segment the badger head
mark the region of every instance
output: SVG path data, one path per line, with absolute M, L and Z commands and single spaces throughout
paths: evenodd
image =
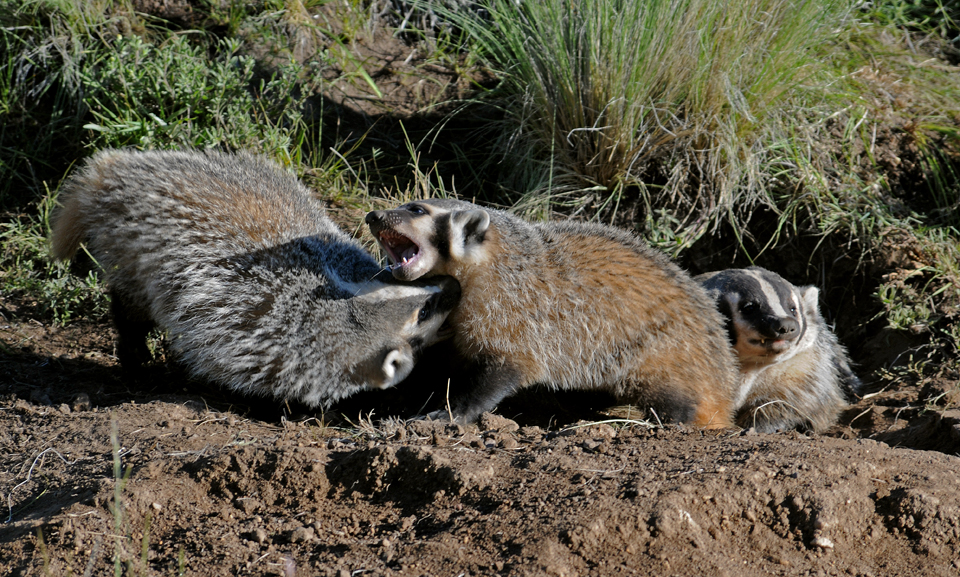
M 374 236 L 392 263 L 389 268 L 396 279 L 411 280 L 426 276 L 441 275 L 460 276 L 455 273 L 462 265 L 476 264 L 486 258 L 485 246 L 491 234 L 490 215 L 483 209 L 470 203 L 449 199 L 432 199 L 411 202 L 391 210 L 373 211 L 368 213 L 365 220 Z
M 459 301 L 461 293 L 459 283 L 453 278 L 444 276 L 431 279 L 430 283 L 419 283 L 411 285 L 384 284 L 381 288 L 367 292 L 353 299 L 351 316 L 354 324 L 366 338 L 359 338 L 363 352 L 355 364 L 348 370 L 354 382 L 365 383 L 368 388 L 383 389 L 395 385 L 407 377 L 424 349 L 453 336 L 453 329 L 445 320 Z
M 732 345 L 738 354 L 741 366 L 745 370 L 784 361 L 813 345 L 816 337 L 816 323 L 810 323 L 818 313 L 818 288 L 811 286 L 798 288 L 771 271 L 758 267 L 750 267 L 745 269 L 730 269 L 698 276 L 697 279 L 714 299 L 721 313 L 726 317 L 729 337 Z

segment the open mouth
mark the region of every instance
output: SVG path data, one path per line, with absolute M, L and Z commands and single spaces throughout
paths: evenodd
M 749 343 L 754 346 L 760 347 L 768 350 L 772 352 L 780 352 L 786 348 L 788 344 L 788 340 L 782 339 L 761 338 L 759 339 L 749 339 Z
M 386 229 L 379 232 L 377 238 L 380 244 L 388 254 L 388 258 L 395 264 L 389 268 L 393 269 L 408 265 L 416 261 L 420 253 L 420 248 L 417 244 L 407 237 L 391 229 Z

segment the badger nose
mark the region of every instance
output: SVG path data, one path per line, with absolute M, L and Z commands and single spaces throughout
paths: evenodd
M 779 325 L 776 329 L 777 333 L 783 338 L 791 340 L 800 327 L 794 319 L 786 318 L 781 320 Z
M 382 222 L 384 219 L 383 211 L 371 211 L 366 215 L 365 220 L 366 224 L 370 225 Z

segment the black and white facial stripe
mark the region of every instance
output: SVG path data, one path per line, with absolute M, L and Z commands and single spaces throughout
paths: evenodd
M 745 269 L 731 269 L 703 275 L 699 279 L 701 283 L 715 299 L 721 313 L 727 318 L 729 338 L 740 357 L 741 364 L 766 364 L 784 361 L 811 343 L 816 336 L 809 334 L 808 309 L 816 311 L 818 292 L 814 286 L 799 289 L 775 273 L 759 267 L 750 267 Z
M 735 291 L 738 298 L 736 314 L 744 321 L 748 323 L 765 338 L 793 340 L 801 337 L 804 329 L 804 319 L 801 301 L 793 286 L 774 273 L 763 269 L 752 268 L 744 270 L 739 279 L 733 279 L 727 292 Z
M 759 267 L 732 269 L 701 275 L 696 278 L 715 301 L 722 314 L 726 316 L 732 346 L 738 355 L 741 377 L 735 401 L 737 423 L 744 427 L 754 427 L 759 431 L 768 432 L 797 428 L 822 431 L 835 423 L 840 411 L 859 389 L 861 383 L 851 369 L 847 353 L 819 313 L 819 290 L 814 286 L 796 287 L 775 273 Z

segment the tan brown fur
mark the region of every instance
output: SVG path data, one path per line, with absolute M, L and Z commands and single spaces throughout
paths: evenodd
M 732 425 L 732 396 L 737 366 L 724 338 L 722 320 L 703 290 L 676 265 L 629 234 L 609 227 L 572 223 L 531 224 L 509 215 L 462 202 L 445 200 L 417 202 L 432 214 L 419 218 L 395 220 L 388 210 L 370 214 L 397 221 L 391 228 L 414 240 L 425 255 L 419 258 L 431 259 L 430 228 L 455 212 L 485 211 L 491 220 L 481 240 L 460 255 L 434 258 L 418 276 L 447 273 L 460 281 L 463 297 L 451 316 L 458 351 L 492 374 L 487 380 L 496 381 L 509 372 L 505 391 L 482 392 L 479 399 L 460 401 L 459 414 L 467 420 L 513 390 L 541 383 L 564 389 L 608 390 L 622 402 L 669 413 L 676 419 L 705 427 L 726 427 Z M 376 217 L 367 216 L 375 236 L 381 231 Z M 394 270 L 398 278 L 408 278 L 406 269 Z
M 758 266 L 744 269 L 730 269 L 701 275 L 697 278 L 710 293 L 722 314 L 727 318 L 730 343 L 739 356 L 741 376 L 735 400 L 735 421 L 741 427 L 752 427 L 763 432 L 800 428 L 821 432 L 833 425 L 842 410 L 858 391 L 861 383 L 851 369 L 846 351 L 821 316 L 818 302 L 819 290 L 814 286 L 796 287 L 777 274 Z

